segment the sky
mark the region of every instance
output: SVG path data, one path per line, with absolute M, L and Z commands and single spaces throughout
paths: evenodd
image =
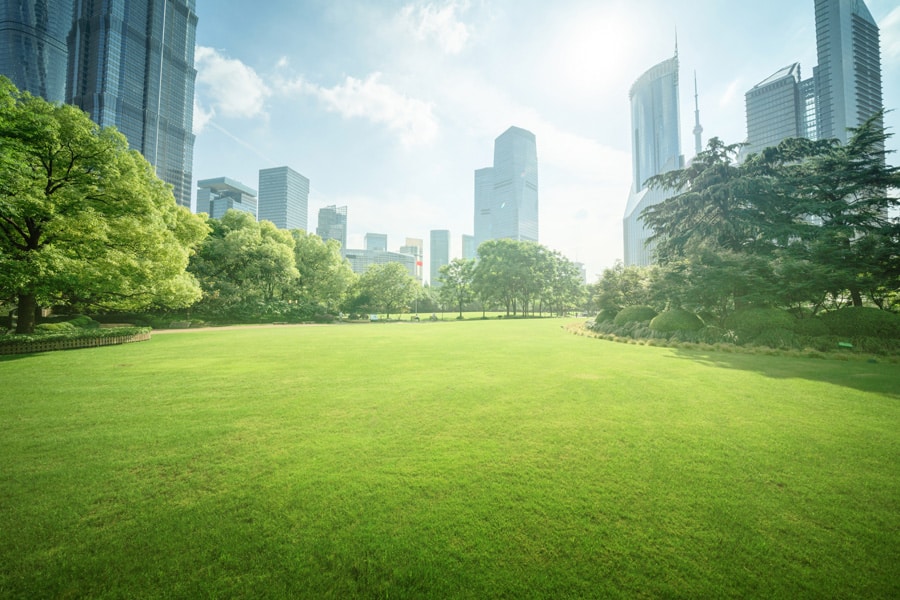
M 461 235 L 473 233 L 474 170 L 492 165 L 494 139 L 512 125 L 536 134 L 539 166 L 539 242 L 586 266 L 588 282 L 623 257 L 622 221 L 631 181 L 629 87 L 645 70 L 673 55 L 677 44 L 680 66 L 681 146 L 686 159 L 694 156 L 694 75 L 696 71 L 703 142 L 714 136 L 733 144 L 746 138 L 744 93 L 780 68 L 799 61 L 804 79 L 816 64 L 813 0 L 497 0 L 267 0 L 249 4 L 242 0 L 197 0 L 194 180 L 226 176 L 257 189 L 259 169 L 287 165 L 310 179 L 308 230 L 314 232 L 320 207 L 348 205 L 348 247 L 361 249 L 366 232 L 388 234 L 388 250 L 398 250 L 408 237 L 424 239 L 426 266 L 430 230 L 450 229 L 453 256 L 461 256 Z M 884 103 L 887 109 L 900 108 L 900 8 L 895 0 L 866 0 L 880 28 Z M 885 119 L 891 133 L 900 130 L 900 110 Z M 888 142 L 891 151 L 900 148 L 896 136 Z

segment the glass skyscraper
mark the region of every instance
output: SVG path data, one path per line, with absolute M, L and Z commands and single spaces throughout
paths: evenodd
M 431 287 L 441 287 L 440 272 L 440 267 L 449 264 L 450 260 L 450 232 L 447 230 L 432 230 L 430 233 L 430 283 Z
M 653 176 L 684 167 L 680 138 L 678 56 L 673 57 L 652 67 L 636 80 L 629 93 L 631 109 L 633 167 L 633 181 L 623 221 L 624 237 L 624 264 L 629 265 L 645 266 L 651 264 L 652 248 L 645 243 L 652 234 L 640 218 L 642 211 L 647 207 L 664 201 L 669 194 L 662 190 L 646 188 L 646 181 Z
M 68 73 L 66 101 L 82 108 L 102 127 L 114 125 L 127 137 L 130 147 L 139 150 L 155 168 L 159 177 L 173 186 L 175 198 L 180 205 L 190 207 L 194 137 L 192 131 L 193 104 L 195 76 L 194 53 L 197 19 L 194 0 L 76 0 L 74 18 L 68 38 Z
M 747 145 L 742 148 L 742 155 L 757 153 L 767 147 L 775 146 L 786 138 L 799 137 L 807 137 L 807 120 L 805 91 L 810 87 L 802 85 L 800 63 L 795 63 L 778 71 L 755 86 L 745 94 L 747 129 Z
M 836 138 L 845 143 L 848 139 L 847 128 L 856 127 L 878 112 L 883 106 L 878 25 L 862 0 L 815 0 L 815 16 L 818 65 L 814 71 L 816 102 L 817 134 L 819 139 Z
M 62 103 L 65 99 L 68 49 L 67 39 L 72 23 L 74 0 L 6 0 L 0 4 L 0 74 L 7 76 L 21 90 L 55 103 Z
M 476 246 L 490 239 L 509 239 L 537 242 L 539 233 L 538 176 L 538 167 L 535 135 L 529 131 L 516 127 L 511 127 L 495 139 L 493 167 L 475 170 L 475 192 L 474 233 Z
M 235 180 L 225 177 L 221 177 L 197 181 L 197 213 L 207 213 L 210 218 L 220 219 L 224 216 L 227 210 L 235 210 L 250 213 L 255 218 L 257 217 L 258 203 L 255 190 Z
M 269 220 L 281 229 L 298 229 L 307 231 L 308 211 L 309 179 L 286 166 L 259 170 L 259 208 L 258 215 L 260 220 Z
M 318 213 L 318 224 L 316 230 L 316 234 L 324 240 L 334 239 L 340 242 L 342 253 L 347 249 L 347 206 L 339 207 L 332 205 L 321 208 Z

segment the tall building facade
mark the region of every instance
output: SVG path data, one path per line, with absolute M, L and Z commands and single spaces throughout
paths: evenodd
M 511 127 L 495 139 L 493 167 L 475 170 L 475 190 L 474 233 L 476 246 L 487 240 L 505 238 L 523 241 L 538 241 L 539 225 L 538 166 L 535 135 L 530 131 L 517 127 Z
M 192 131 L 193 101 L 196 72 L 194 68 L 195 33 L 198 19 L 195 10 L 195 0 L 76 0 L 72 24 L 68 37 L 68 69 L 66 101 L 83 109 L 101 126 L 115 126 L 127 137 L 130 147 L 139 150 L 156 169 L 157 175 L 172 186 L 176 201 L 183 206 L 190 207 L 194 137 Z
M 307 178 L 287 166 L 259 170 L 259 215 L 259 219 L 271 221 L 280 229 L 296 229 L 307 231 L 308 219 L 308 200 L 310 183 Z
M 399 253 L 409 255 L 415 257 L 415 269 L 413 275 L 421 285 L 423 281 L 423 267 L 424 243 L 422 239 L 416 238 L 406 238 L 405 244 L 399 248 Z
M 624 238 L 624 264 L 629 265 L 643 266 L 651 264 L 653 248 L 646 242 L 653 233 L 640 218 L 643 210 L 665 200 L 669 194 L 660 189 L 647 187 L 646 182 L 650 177 L 683 167 L 684 161 L 681 148 L 679 108 L 679 65 L 677 51 L 675 56 L 652 67 L 638 78 L 629 91 L 632 131 L 633 180 L 623 220 Z
M 811 88 L 802 84 L 800 63 L 795 63 L 781 69 L 755 86 L 745 94 L 747 133 L 746 145 L 742 149 L 742 155 L 748 155 L 757 153 L 767 147 L 775 146 L 786 138 L 799 137 L 807 137 L 807 118 L 805 93 Z
M 338 207 L 334 205 L 321 208 L 318 213 L 318 223 L 315 234 L 324 240 L 334 239 L 340 242 L 342 253 L 347 249 L 347 206 Z
M 21 90 L 55 103 L 62 103 L 65 99 L 68 56 L 67 38 L 73 22 L 74 0 L 7 0 L 0 4 L 0 74 L 7 76 Z
M 257 217 L 258 202 L 255 190 L 235 180 L 225 177 L 208 179 L 197 181 L 197 213 L 207 213 L 211 218 L 221 219 L 227 210 L 236 210 L 249 213 L 255 218 Z
M 863 0 L 815 0 L 815 13 L 817 56 L 818 65 L 814 71 L 816 104 L 817 135 L 819 139 L 836 138 L 845 143 L 848 139 L 848 128 L 857 127 L 883 108 L 881 69 L 878 26 Z
M 441 283 L 440 276 L 440 267 L 449 264 L 450 260 L 450 232 L 447 230 L 432 230 L 430 233 L 430 285 L 433 287 L 440 287 Z
M 462 245 L 462 257 L 468 260 L 476 258 L 476 249 L 475 238 L 473 235 L 463 234 L 461 239 Z

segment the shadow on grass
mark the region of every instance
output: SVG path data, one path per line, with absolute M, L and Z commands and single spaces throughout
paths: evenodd
M 674 357 L 720 368 L 736 369 L 755 372 L 774 379 L 790 379 L 801 378 L 850 388 L 865 392 L 875 393 L 891 398 L 900 399 L 900 369 L 897 364 L 878 359 L 866 360 L 853 357 L 843 360 L 833 357 L 823 359 L 792 356 L 750 354 L 737 352 L 733 353 L 690 349 L 672 348 Z
M 0 363 L 6 362 L 10 362 L 23 359 L 31 358 L 41 353 L 27 353 L 25 354 L 14 354 L 0 355 Z

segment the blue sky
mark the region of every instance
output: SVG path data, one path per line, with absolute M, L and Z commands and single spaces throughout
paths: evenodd
M 693 155 L 693 72 L 697 72 L 704 141 L 715 135 L 732 144 L 745 138 L 744 93 L 783 66 L 800 61 L 805 79 L 816 62 L 813 0 L 562 0 L 555 2 L 536 0 L 267 0 L 251 4 L 235 0 L 198 0 L 194 179 L 227 176 L 257 188 L 258 169 L 287 164 L 310 179 L 309 228 L 314 231 L 318 209 L 329 204 L 348 205 L 348 246 L 361 248 L 365 232 L 388 233 L 389 249 L 396 250 L 410 237 L 427 240 L 430 229 L 450 229 L 454 255 L 461 253 L 461 234 L 473 232 L 473 170 L 492 165 L 493 140 L 513 124 L 537 135 L 540 197 L 540 242 L 586 265 L 589 280 L 622 256 L 622 218 L 631 181 L 628 89 L 648 67 L 673 55 L 677 30 L 681 75 L 682 148 L 687 159 Z M 880 26 L 885 107 L 900 107 L 900 9 L 895 0 L 868 0 L 867 5 Z M 897 134 L 900 114 L 890 113 L 887 125 Z

